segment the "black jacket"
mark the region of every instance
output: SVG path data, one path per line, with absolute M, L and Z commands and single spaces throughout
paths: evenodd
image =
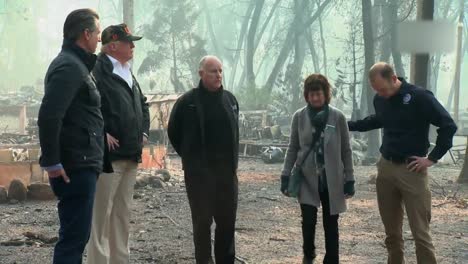
M 102 53 L 98 56 L 96 65 L 93 70 L 93 75 L 96 80 L 97 87 L 101 95 L 102 113 L 104 118 L 105 132 L 110 134 L 118 140 L 120 145 L 117 149 L 110 151 L 109 157 L 111 161 L 120 160 L 134 160 L 141 163 L 143 134 L 149 135 L 149 131 L 150 121 L 148 104 L 145 97 L 142 92 L 138 83 L 133 75 L 133 86 L 131 90 L 128 83 L 119 76 L 113 73 L 113 64 L 106 54 Z
M 430 124 L 438 127 L 436 145 L 427 158 L 437 163 L 452 146 L 453 135 L 456 133 L 457 127 L 450 115 L 431 92 L 427 90 L 408 83 L 403 78 L 399 78 L 402 83 L 399 92 L 390 98 L 386 98 L 376 95 L 374 98 L 374 105 L 376 113 L 362 120 L 347 122 L 351 131 L 368 131 L 373 129 L 384 128 L 383 141 L 380 150 L 384 158 L 388 159 L 404 161 L 411 156 L 419 156 L 424 157 L 428 152 L 430 146 L 429 139 L 429 130 Z
M 176 102 L 172 109 L 168 126 L 168 134 L 171 144 L 182 159 L 183 167 L 186 170 L 202 168 L 208 166 L 208 155 L 210 155 L 207 150 L 206 142 L 205 121 L 203 107 L 201 100 L 201 89 L 200 86 L 182 95 Z M 232 132 L 232 139 L 233 162 L 232 160 L 234 170 L 237 170 L 238 164 L 239 134 L 238 120 L 239 112 L 239 107 L 236 99 L 233 94 L 223 89 L 222 94 L 222 102 L 227 114 Z
M 73 43 L 65 41 L 62 50 L 50 65 L 45 77 L 45 92 L 39 112 L 38 121 L 40 142 L 42 154 L 40 160 L 40 166 L 47 167 L 61 163 L 66 171 L 70 171 L 85 168 L 101 172 L 103 167 L 104 143 L 104 137 L 103 128 L 104 124 L 100 108 L 100 96 L 90 72 L 96 62 L 96 56 L 85 51 Z

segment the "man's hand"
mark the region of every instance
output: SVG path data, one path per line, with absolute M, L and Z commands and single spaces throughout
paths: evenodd
M 57 178 L 62 177 L 65 182 L 68 183 L 70 182 L 70 180 L 66 173 L 64 169 L 63 168 L 61 169 L 50 171 L 47 172 L 50 179 L 55 178 Z
M 434 162 L 425 157 L 422 157 L 412 156 L 411 159 L 415 159 L 413 161 L 408 164 L 407 168 L 412 172 L 422 172 L 433 165 L 434 163 Z
M 119 147 L 119 140 L 118 140 L 108 133 L 106 133 L 108 146 L 109 148 L 109 150 L 114 150 Z
M 282 175 L 281 178 L 281 184 L 280 189 L 283 194 L 284 195 L 289 197 L 288 189 L 289 181 L 289 177 L 285 175 Z
M 148 137 L 145 135 L 143 135 L 142 145 L 143 143 L 143 145 L 147 145 L 149 142 Z

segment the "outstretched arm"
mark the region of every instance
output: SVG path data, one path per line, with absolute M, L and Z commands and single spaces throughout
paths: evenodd
M 373 114 L 361 120 L 353 121 L 348 121 L 348 123 L 349 131 L 353 131 L 364 132 L 376 129 L 382 128 L 382 124 L 378 118 L 375 114 Z

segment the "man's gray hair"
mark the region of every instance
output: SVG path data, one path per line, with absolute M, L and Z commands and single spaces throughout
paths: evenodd
M 108 54 L 110 51 L 110 44 L 115 43 L 121 42 L 119 41 L 113 41 L 111 42 L 110 42 L 101 46 L 101 52 L 106 53 L 104 54 Z
M 219 61 L 220 62 L 222 61 L 217 57 L 213 55 L 207 55 L 203 57 L 202 58 L 199 63 L 199 70 L 203 70 L 205 67 L 206 61 L 210 59 L 214 59 Z

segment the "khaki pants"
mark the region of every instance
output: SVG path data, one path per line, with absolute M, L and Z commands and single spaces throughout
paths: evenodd
M 429 225 L 431 218 L 431 193 L 429 188 L 427 171 L 421 173 L 411 172 L 406 168 L 407 164 L 396 164 L 383 158 L 381 158 L 377 165 L 378 169 L 377 184 L 377 195 L 380 214 L 385 228 L 386 236 L 385 242 L 388 252 L 388 264 L 400 264 L 405 263 L 404 254 L 404 243 L 402 234 L 403 216 L 403 204 L 406 209 L 409 224 L 416 246 L 417 264 L 430 264 L 437 263 L 435 256 L 435 251 L 431 238 Z
M 137 163 L 133 161 L 124 160 L 111 163 L 115 172 L 110 174 L 105 173 L 101 174 L 97 182 L 96 193 L 93 211 L 93 217 L 91 235 L 88 245 L 88 251 L 87 264 L 129 264 L 129 249 L 128 245 L 129 233 L 129 225 L 134 186 L 137 172 Z

